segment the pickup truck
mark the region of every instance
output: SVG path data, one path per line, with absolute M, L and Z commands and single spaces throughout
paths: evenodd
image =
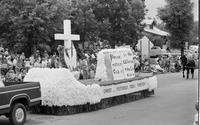
M 12 125 L 22 125 L 24 124 L 26 120 L 27 112 L 26 112 L 29 108 L 33 106 L 40 105 L 41 103 L 41 93 L 40 86 L 39 82 L 4 82 L 4 86 L 2 87 L 0 87 L 0 116 L 3 115 L 10 119 L 9 120 Z

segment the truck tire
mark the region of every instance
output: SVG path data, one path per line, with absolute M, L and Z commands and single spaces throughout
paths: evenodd
M 25 124 L 27 114 L 26 113 L 26 109 L 24 105 L 20 103 L 17 103 L 13 105 L 11 111 L 9 115 L 9 120 L 12 125 L 24 125 L 24 122 Z

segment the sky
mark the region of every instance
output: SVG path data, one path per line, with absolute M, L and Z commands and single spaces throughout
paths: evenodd
M 157 8 L 162 7 L 164 7 L 165 3 L 166 4 L 165 0 L 145 0 L 145 4 L 147 9 L 149 10 L 146 16 L 149 17 L 156 17 L 157 13 Z M 198 19 L 198 11 L 199 13 L 198 9 L 199 11 L 198 0 L 192 0 L 190 1 L 194 3 L 193 14 L 194 12 L 194 20 L 197 21 Z

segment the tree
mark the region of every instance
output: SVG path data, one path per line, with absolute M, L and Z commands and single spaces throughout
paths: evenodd
M 121 44 L 125 43 L 130 45 L 137 41 L 140 34 L 140 33 L 143 29 L 141 22 L 144 18 L 145 13 L 144 9 L 145 7 L 143 3 L 139 0 L 112 0 L 108 1 L 102 0 L 94 0 L 90 1 L 86 0 L 81 1 L 75 0 L 71 2 L 71 9 L 72 31 L 81 35 L 81 42 L 86 42 L 84 41 L 91 42 L 91 45 L 92 44 L 98 41 L 99 41 L 99 39 L 103 40 L 107 40 L 112 46 L 113 47 L 117 44 Z
M 30 55 L 33 50 L 36 49 L 50 49 L 53 43 L 52 42 L 54 38 L 54 33 L 59 30 L 60 25 L 62 25 L 64 19 L 69 16 L 69 12 L 70 12 L 67 7 L 68 3 L 67 3 L 63 0 L 64 1 L 54 0 L 34 0 L 30 1 L 24 0 L 9 0 L 5 1 L 0 1 L 0 6 L 1 10 L 0 13 L 1 17 L 0 22 L 0 35 L 1 39 L 4 43 L 3 44 L 8 47 L 12 50 L 17 50 L 14 48 L 19 48 L 19 50 L 24 51 L 25 51 L 27 55 Z
M 80 34 L 81 42 L 89 41 L 96 42 L 100 40 L 105 41 L 109 41 L 113 48 L 117 44 L 121 44 L 125 43 L 130 45 L 137 41 L 139 38 L 143 29 L 141 22 L 144 18 L 145 12 L 144 7 L 145 9 L 144 3 L 140 0 L 85 0 L 81 1 L 77 0 L 12 0 L 6 0 L 0 1 L 0 43 L 14 51 L 24 51 L 28 57 L 35 49 L 48 50 L 57 50 L 57 46 L 60 42 L 55 42 L 54 37 L 54 33 L 63 33 L 63 20 L 68 19 L 72 20 L 72 31 L 76 34 Z
M 161 23 L 157 23 L 156 27 L 157 26 L 160 30 L 167 31 L 165 25 L 165 23 L 164 22 L 160 22 Z
M 93 7 L 94 1 L 82 0 L 83 1 L 76 0 L 78 1 L 74 1 L 71 5 L 72 8 L 70 9 L 72 10 L 71 13 L 72 27 L 72 31 L 80 35 L 80 42 L 83 43 L 86 41 L 90 41 L 95 42 L 96 40 L 96 36 L 97 38 L 99 33 L 98 30 L 98 23 L 93 12 Z M 84 47 L 84 44 L 83 45 Z
M 132 44 L 138 40 L 138 36 L 139 36 L 143 28 L 141 24 L 141 22 L 144 18 L 145 12 L 144 8 L 145 8 L 144 4 L 139 0 L 97 0 L 97 3 L 94 9 L 94 13 L 99 23 L 100 34 L 98 35 L 103 39 L 105 39 L 109 41 L 111 46 L 114 47 L 116 44 L 121 45 L 124 43 L 131 45 Z
M 163 20 L 166 25 L 166 29 L 170 32 L 171 36 L 170 37 L 171 43 L 171 47 L 176 48 L 181 48 L 181 54 L 185 53 L 184 52 L 184 48 L 185 42 L 189 42 L 190 40 L 190 33 L 192 29 L 193 25 L 193 12 L 192 14 L 193 4 L 190 0 L 166 0 L 167 4 L 164 8 L 160 8 L 158 11 L 158 16 Z
M 189 44 L 197 44 L 198 42 L 198 21 L 196 21 L 195 23 L 194 21 L 193 28 L 191 31 L 190 40 L 191 38 L 191 43 Z
M 165 40 L 160 36 L 153 36 L 155 35 L 151 36 L 153 35 L 149 36 L 150 41 L 155 45 L 153 46 L 159 46 L 161 49 L 165 43 Z

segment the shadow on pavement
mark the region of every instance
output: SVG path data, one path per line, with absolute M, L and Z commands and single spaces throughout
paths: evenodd
M 9 125 L 9 120 L 6 118 L 1 118 L 0 116 L 0 125 Z
M 36 124 L 34 125 L 39 124 L 43 123 L 43 122 L 30 119 L 27 119 L 26 123 L 24 124 L 27 125 L 31 125 Z M 6 118 L 2 117 L 0 117 L 0 125 L 10 125 L 9 122 L 10 121 Z

